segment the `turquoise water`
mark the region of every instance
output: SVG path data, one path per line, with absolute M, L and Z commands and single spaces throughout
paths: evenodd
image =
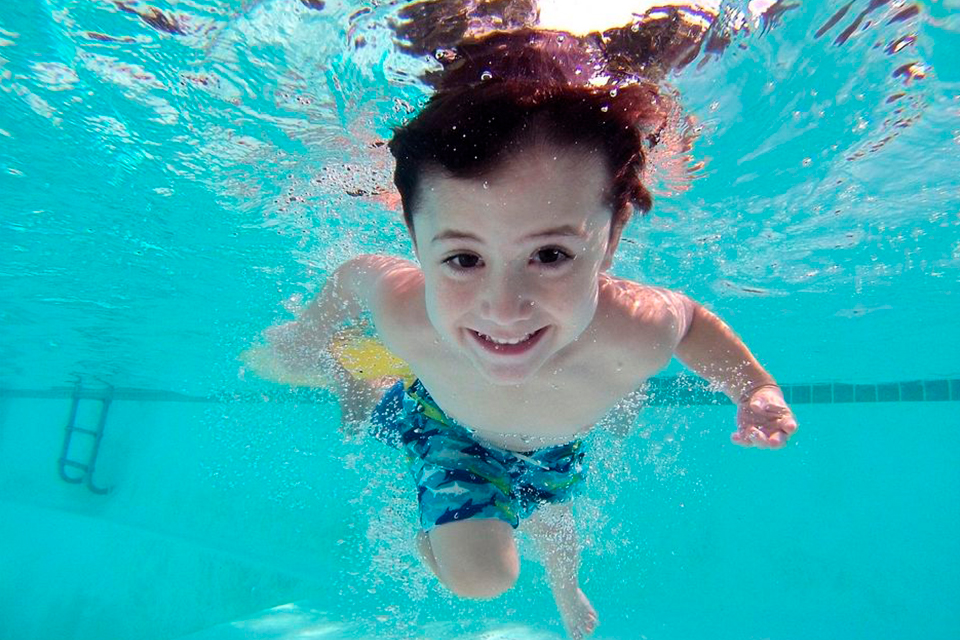
M 157 2 L 161 23 L 144 3 L 30 1 L 0 8 L 0 465 L 0 638 L 427 638 L 559 638 L 562 628 L 527 540 L 519 586 L 493 603 L 457 602 L 429 578 L 414 556 L 415 502 L 399 462 L 375 443 L 341 438 L 335 405 L 322 393 L 293 393 L 242 371 L 236 355 L 314 294 L 331 268 L 360 250 L 411 254 L 398 213 L 373 198 L 347 196 L 389 183 L 390 164 L 378 142 L 428 95 L 415 75 L 430 64 L 394 51 L 388 22 L 396 2 L 327 2 L 321 11 L 296 0 Z M 893 20 L 908 4 L 863 1 L 816 37 L 845 3 L 799 3 L 770 28 L 738 39 L 721 57 L 700 58 L 670 80 L 701 130 L 692 154 L 705 163 L 685 191 L 663 177 L 652 216 L 632 222 L 614 269 L 619 274 L 683 290 L 721 314 L 794 395 L 801 431 L 785 452 L 742 451 L 729 443 L 734 411 L 679 392 L 644 410 L 634 431 L 623 442 L 600 432 L 591 487 L 576 512 L 584 541 L 583 586 L 601 615 L 599 639 L 960 638 L 960 470 L 960 337 L 960 72 L 960 4 L 918 2 L 919 15 Z M 94 429 L 110 396 L 94 477 L 89 483 L 64 482 L 58 470 L 73 398 L 78 396 L 76 425 Z M 69 445 L 67 459 L 90 460 L 91 439 L 80 434 Z M 843 43 L 840 33 L 875 4 Z

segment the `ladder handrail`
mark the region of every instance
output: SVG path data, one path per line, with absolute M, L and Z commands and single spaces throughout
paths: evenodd
M 78 378 L 74 385 L 69 416 L 65 429 L 63 445 L 59 461 L 59 476 L 66 482 L 73 484 L 85 483 L 88 489 L 95 494 L 104 495 L 110 492 L 111 488 L 103 488 L 96 485 L 93 478 L 107 421 L 109 409 L 113 398 L 113 387 L 109 384 L 103 389 L 101 395 L 92 398 L 84 393 L 82 385 L 82 380 Z M 92 430 L 76 427 L 76 421 L 80 403 L 83 399 L 95 399 L 101 402 L 100 412 L 96 429 Z M 69 457 L 70 449 L 74 435 L 78 432 L 93 437 L 94 441 L 87 462 L 78 462 Z M 74 477 L 67 473 L 67 467 L 78 469 L 82 471 L 82 476 Z

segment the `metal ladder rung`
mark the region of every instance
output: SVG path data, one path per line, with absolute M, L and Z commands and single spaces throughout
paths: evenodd
M 73 484 L 85 483 L 87 487 L 91 492 L 102 495 L 109 493 L 110 489 L 96 486 L 93 479 L 94 471 L 106 424 L 108 411 L 112 401 L 112 387 L 108 387 L 107 392 L 100 400 L 101 406 L 97 429 L 86 429 L 75 425 L 80 402 L 83 398 L 82 382 L 78 379 L 75 385 L 69 418 L 66 426 L 62 451 L 59 461 L 59 474 L 64 481 Z M 72 439 L 78 433 L 92 437 L 93 443 L 89 453 L 87 462 L 78 462 L 69 458 Z M 67 472 L 68 468 L 76 469 L 82 472 L 81 477 L 71 477 Z
M 97 431 L 84 428 L 74 427 L 68 427 L 68 430 L 72 432 L 77 432 L 89 435 L 95 436 L 99 435 Z

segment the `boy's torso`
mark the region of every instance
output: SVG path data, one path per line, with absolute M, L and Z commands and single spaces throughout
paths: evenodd
M 416 278 L 416 266 L 406 262 L 400 288 L 389 288 L 374 305 L 373 314 L 377 330 L 387 347 L 408 363 L 440 407 L 450 417 L 474 431 L 477 438 L 501 448 L 522 451 L 565 443 L 593 427 L 602 417 L 652 375 L 668 363 L 679 339 L 681 321 L 672 293 L 607 276 L 601 280 L 597 311 L 591 324 L 577 340 L 554 355 L 530 380 L 521 385 L 495 385 L 486 380 L 462 354 L 441 339 L 426 316 L 422 278 Z

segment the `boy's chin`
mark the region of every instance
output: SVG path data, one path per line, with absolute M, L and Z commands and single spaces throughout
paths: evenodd
M 540 368 L 540 363 L 528 363 L 521 365 L 507 366 L 509 365 L 493 365 L 488 362 L 474 361 L 474 364 L 478 371 L 487 382 L 494 385 L 503 386 L 517 386 L 526 383 L 532 379 Z

